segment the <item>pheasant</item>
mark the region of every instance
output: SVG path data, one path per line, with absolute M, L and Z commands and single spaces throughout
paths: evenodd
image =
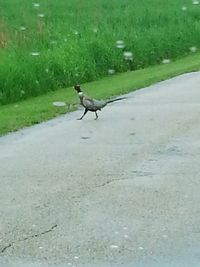
M 84 116 L 85 116 L 88 111 L 95 112 L 96 117 L 95 120 L 99 118 L 98 117 L 97 111 L 101 111 L 101 109 L 105 107 L 108 104 L 117 101 L 125 99 L 125 97 L 115 98 L 117 99 L 105 100 L 99 100 L 93 99 L 85 95 L 82 91 L 80 85 L 75 85 L 74 88 L 77 91 L 81 104 L 85 109 L 84 113 L 83 114 L 78 120 L 82 120 Z

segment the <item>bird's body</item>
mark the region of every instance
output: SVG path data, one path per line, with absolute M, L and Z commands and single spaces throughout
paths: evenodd
M 121 100 L 125 98 L 125 97 L 109 100 L 99 100 L 93 99 L 85 95 L 82 91 L 79 85 L 75 85 L 74 88 L 77 92 L 79 96 L 80 101 L 82 105 L 85 109 L 84 113 L 80 119 L 80 120 L 85 116 L 88 111 L 95 112 L 96 118 L 94 119 L 97 119 L 98 118 L 97 111 L 102 111 L 100 110 L 106 106 L 106 105 L 115 101 Z

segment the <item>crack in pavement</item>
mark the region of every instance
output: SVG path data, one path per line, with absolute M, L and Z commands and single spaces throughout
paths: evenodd
M 130 180 L 134 179 L 132 178 L 121 178 L 119 179 L 112 179 L 107 181 L 102 184 L 95 186 L 98 187 L 102 187 L 110 184 L 111 183 L 119 181 Z
M 30 239 L 36 238 L 42 235 L 44 235 L 52 231 L 56 228 L 57 228 L 58 225 L 56 224 L 54 225 L 49 229 L 40 233 L 32 235 L 28 237 L 26 237 L 22 239 L 20 239 L 16 241 L 10 243 L 4 247 L 2 248 L 0 252 L 3 253 L 9 248 L 16 244 L 18 242 L 22 242 L 28 240 L 32 240 Z

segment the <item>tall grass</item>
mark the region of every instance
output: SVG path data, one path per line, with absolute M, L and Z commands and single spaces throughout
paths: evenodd
M 118 72 L 142 68 L 159 63 L 164 59 L 174 59 L 190 53 L 190 47 L 197 47 L 200 42 L 200 5 L 194 5 L 191 0 L 169 0 L 165 1 L 157 0 L 70 0 L 39 0 L 34 2 L 41 4 L 36 8 L 33 2 L 25 0 L 0 0 L 0 104 L 5 104 L 38 95 L 57 88 L 71 85 L 77 82 L 81 83 L 97 79 L 107 75 L 110 68 Z M 131 51 L 133 55 L 133 60 L 126 61 L 123 56 L 123 51 Z M 116 48 L 116 40 L 124 40 L 125 48 Z M 181 10 L 184 5 L 187 10 Z

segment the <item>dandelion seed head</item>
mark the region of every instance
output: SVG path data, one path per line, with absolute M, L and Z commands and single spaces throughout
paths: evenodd
M 182 6 L 181 10 L 182 8 L 182 11 L 186 11 L 187 9 L 187 7 L 186 6 Z
M 36 8 L 40 7 L 40 4 L 38 3 L 33 3 L 33 6 Z
M 45 14 L 41 13 L 40 14 L 39 12 L 38 17 L 43 18 L 45 17 Z
M 197 47 L 193 46 L 191 48 L 190 46 L 190 51 L 194 53 L 195 52 L 197 51 Z
M 192 4 L 193 2 L 193 5 L 198 5 L 199 3 L 199 1 L 197 0 L 193 0 Z
M 124 41 L 123 40 L 119 40 L 117 41 L 116 42 L 116 47 L 121 49 L 125 47 Z
M 53 40 L 50 42 L 50 43 L 54 45 L 55 44 L 57 44 L 57 41 Z
M 118 47 L 116 48 L 122 49 L 126 46 L 124 44 L 120 44 L 116 46 Z
M 114 69 L 108 69 L 108 74 L 112 75 L 116 72 L 115 71 Z
M 26 27 L 22 26 L 20 28 L 21 31 L 25 31 L 26 29 Z
M 169 64 L 171 62 L 170 59 L 163 59 L 162 63 L 165 64 Z
M 32 56 L 39 56 L 40 54 L 41 53 L 35 51 L 30 53 Z
M 133 53 L 129 51 L 127 51 L 123 53 L 124 59 L 127 60 L 132 61 L 133 59 Z

